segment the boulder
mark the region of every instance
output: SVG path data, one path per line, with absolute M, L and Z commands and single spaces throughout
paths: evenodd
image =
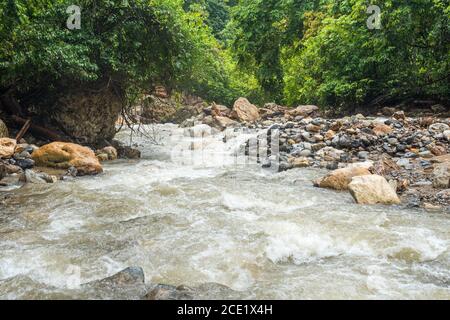
M 314 186 L 322 188 L 328 188 L 338 190 L 347 190 L 349 184 L 352 180 L 353 177 L 359 176 L 370 175 L 371 173 L 367 168 L 359 166 L 353 167 L 348 167 L 335 170 L 329 173 L 324 177 L 321 178 L 314 181 Z
M 433 187 L 439 189 L 443 189 L 450 188 L 450 162 L 444 162 L 436 165 L 435 166 L 433 171 L 432 178 Z
M 0 119 L 0 138 L 8 137 L 9 135 L 8 129 L 5 123 Z
M 0 138 L 0 159 L 3 158 L 9 158 L 13 156 L 14 154 L 15 149 L 16 145 L 16 141 L 15 139 L 5 138 Z
M 239 98 L 234 104 L 233 109 L 233 113 L 236 119 L 237 119 L 242 122 L 253 122 L 257 121 L 260 117 L 260 115 L 257 107 L 249 102 L 246 98 Z
M 385 178 L 381 176 L 377 175 L 364 175 L 362 176 L 356 176 L 352 178 L 352 180 L 348 186 L 350 193 L 358 204 L 398 204 L 401 202 L 395 191 Z
M 392 132 L 392 128 L 389 126 L 385 124 L 381 123 L 376 123 L 373 127 L 373 131 L 376 136 L 383 136 Z
M 319 109 L 320 108 L 314 105 L 301 105 L 290 111 L 289 110 L 288 114 L 294 117 L 300 116 L 304 117 L 309 116 L 311 116 L 318 113 Z
M 33 152 L 32 157 L 37 166 L 49 167 L 61 169 L 67 169 L 74 166 L 78 171 L 78 175 L 91 175 L 101 173 L 103 170 L 101 165 L 94 153 L 91 149 L 73 143 L 57 142 L 53 142 L 42 147 L 34 152 Z

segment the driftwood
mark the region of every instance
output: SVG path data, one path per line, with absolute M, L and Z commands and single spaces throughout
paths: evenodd
M 29 130 L 37 135 L 52 141 L 64 141 L 66 140 L 61 137 L 61 135 L 54 131 L 40 126 L 35 124 L 30 123 L 30 125 Z M 23 126 L 29 121 L 18 116 L 12 115 L 11 119 L 18 124 Z
M 23 126 L 17 135 L 16 138 L 17 143 L 20 143 L 20 141 L 23 137 L 30 127 L 31 123 L 31 121 L 32 120 L 28 119 Z

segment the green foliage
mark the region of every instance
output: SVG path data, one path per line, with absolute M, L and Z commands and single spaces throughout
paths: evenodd
M 326 8 L 321 12 L 310 12 L 304 16 L 309 26 L 307 33 L 297 45 L 297 50 L 285 49 L 285 96 L 288 103 L 293 104 L 302 102 L 315 103 L 325 106 L 341 107 L 347 109 L 355 106 L 368 104 L 381 96 L 394 102 L 413 97 L 440 99 L 444 100 L 449 98 L 450 88 L 449 84 L 450 64 L 450 34 L 448 8 L 443 1 L 416 0 L 412 1 L 384 1 L 382 8 L 381 30 L 369 30 L 366 25 L 367 13 L 367 2 L 362 0 L 345 0 Z
M 81 30 L 70 30 L 66 28 L 66 21 L 69 16 L 66 10 L 73 1 L 63 0 L 54 1 L 34 0 L 8 0 L 0 5 L 0 38 L 2 45 L 0 49 L 0 93 L 12 89 L 22 99 L 52 96 L 79 86 L 89 87 L 93 84 L 101 84 L 114 86 L 131 97 L 140 92 L 146 91 L 156 84 L 162 84 L 172 88 L 200 94 L 205 98 L 228 102 L 238 93 L 232 88 L 230 60 L 204 23 L 204 16 L 198 11 L 184 11 L 182 0 L 149 0 L 107 1 L 83 0 L 78 2 L 82 11 Z
M 292 104 L 303 103 L 316 103 L 326 107 L 341 107 L 346 108 L 367 104 L 379 97 L 388 98 L 392 101 L 415 97 L 449 100 L 450 48 L 449 2 L 445 0 L 389 0 L 378 3 L 381 8 L 381 29 L 369 30 L 366 23 L 369 16 L 366 11 L 371 2 L 364 0 L 318 0 L 314 1 L 294 0 L 242 0 L 233 11 L 233 19 L 227 28 L 235 35 L 231 44 L 239 65 L 250 73 L 254 74 L 265 93 L 264 98 Z
M 179 91 L 183 90 L 220 103 L 231 104 L 239 96 L 246 96 L 256 103 L 271 101 L 290 104 L 310 103 L 346 109 L 367 104 L 380 97 L 393 101 L 411 98 L 428 98 L 446 101 L 450 100 L 450 5 L 448 0 L 388 0 L 378 3 L 381 8 L 381 30 L 369 30 L 366 24 L 368 0 L 104 0 L 78 0 L 82 10 L 82 30 L 70 30 L 66 29 L 67 7 L 73 3 L 69 0 L 3 0 L 0 5 L 0 94 L 12 89 L 22 101 L 31 102 L 65 92 L 74 87 L 93 87 L 99 84 L 114 86 L 130 99 L 160 84 Z

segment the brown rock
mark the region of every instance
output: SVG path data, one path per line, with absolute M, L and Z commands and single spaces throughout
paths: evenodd
M 321 130 L 320 126 L 318 126 L 313 124 L 309 124 L 306 126 L 306 130 L 310 132 L 316 132 L 314 133 L 320 132 L 320 128 Z
M 428 150 L 434 155 L 437 156 L 441 156 L 447 154 L 447 149 L 446 151 L 445 147 L 436 145 L 435 144 L 431 144 L 427 146 Z
M 236 119 L 243 122 L 253 122 L 257 121 L 260 117 L 259 112 L 257 107 L 249 102 L 246 98 L 239 98 L 234 104 L 233 109 L 233 113 Z
M 332 130 L 328 130 L 325 134 L 325 140 L 332 140 L 333 138 L 336 134 L 336 132 Z
M 419 124 L 423 127 L 428 127 L 432 124 L 434 123 L 435 118 L 433 117 L 424 117 L 419 119 Z
M 332 123 L 330 127 L 330 130 L 336 132 L 338 132 L 341 128 L 343 125 L 342 121 L 338 121 L 340 120 L 337 121 Z
M 348 186 L 350 193 L 358 204 L 398 204 L 401 202 L 397 195 L 395 191 L 387 181 L 384 177 L 377 175 L 364 175 L 354 177 Z
M 117 149 L 111 146 L 107 146 L 107 147 L 102 148 L 104 149 L 97 150 L 96 154 L 100 161 L 115 160 L 118 158 L 118 154 Z M 104 155 L 102 156 L 99 159 L 99 155 Z M 106 156 L 106 157 L 104 156 L 105 154 Z
M 218 116 L 214 117 L 214 124 L 218 124 L 216 125 L 220 127 L 220 129 L 225 129 L 225 128 L 237 125 L 237 122 L 227 117 L 223 116 Z M 214 127 L 216 127 L 215 125 Z
M 301 105 L 294 109 L 289 111 L 288 112 L 289 115 L 294 117 L 301 116 L 305 117 L 307 116 L 311 116 L 317 114 L 320 108 L 314 105 Z
M 349 184 L 352 180 L 353 177 L 366 175 L 370 175 L 371 173 L 367 168 L 355 166 L 356 167 L 348 167 L 340 169 L 335 170 L 329 173 L 324 177 L 314 181 L 314 186 L 322 188 L 328 188 L 338 190 L 347 190 Z
M 292 157 L 288 159 L 288 161 L 292 166 L 294 168 L 303 168 L 308 167 L 311 165 L 309 160 L 305 157 L 295 158 L 296 157 Z
M 86 147 L 71 143 L 57 142 L 53 142 L 42 147 L 33 153 L 32 157 L 37 166 L 49 167 L 61 169 L 67 169 L 74 166 L 78 171 L 78 175 L 91 175 L 101 173 L 103 169 L 93 151 Z
M 16 145 L 16 141 L 15 139 L 5 138 L 0 138 L 0 159 L 3 158 L 10 158 L 14 153 Z
M 374 172 L 379 175 L 385 176 L 400 170 L 400 168 L 392 159 L 385 157 L 383 157 L 383 158 L 376 162 L 375 161 L 374 168 Z
M 389 126 L 382 123 L 376 123 L 372 129 L 375 134 L 375 135 L 379 136 L 383 136 L 392 132 L 392 128 Z
M 214 103 L 213 102 L 212 109 L 212 116 L 219 117 L 229 117 L 231 113 L 231 110 L 227 107 L 222 105 L 218 105 Z

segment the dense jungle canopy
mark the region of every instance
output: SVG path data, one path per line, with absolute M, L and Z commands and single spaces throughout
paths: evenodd
M 246 96 L 258 103 L 273 101 L 289 105 L 304 104 L 317 104 L 324 108 L 333 108 L 345 110 L 375 103 L 394 103 L 410 99 L 429 99 L 448 102 L 450 94 L 450 3 L 446 0 L 389 0 L 374 2 L 359 0 L 118 0 L 51 0 L 1 0 L 0 5 L 0 95 L 12 93 L 24 106 L 45 104 L 52 105 L 52 97 L 74 87 L 91 87 L 112 86 L 127 104 L 155 85 L 164 85 L 175 91 L 186 91 L 212 101 L 229 104 L 240 96 Z M 74 3 L 81 8 L 81 29 L 67 29 L 68 7 Z M 379 5 L 381 12 L 379 28 L 368 28 L 367 21 L 373 15 L 366 10 L 370 4 Z

